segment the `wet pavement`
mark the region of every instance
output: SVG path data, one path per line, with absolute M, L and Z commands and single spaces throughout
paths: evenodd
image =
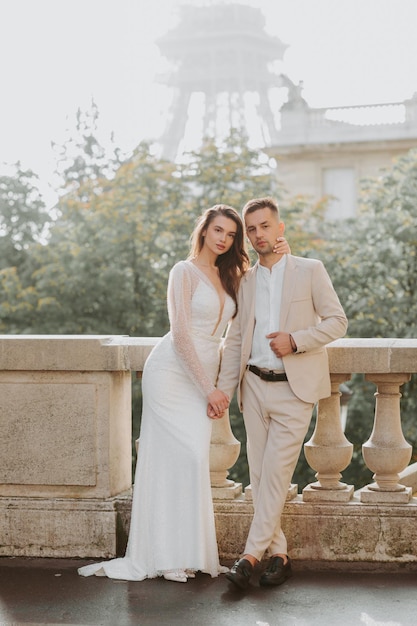
M 115 581 L 97 577 L 84 578 L 77 575 L 77 567 L 92 561 L 49 559 L 31 559 L 2 557 L 0 561 L 0 626 L 53 626 L 65 624 L 71 626 L 183 626 L 188 624 L 195 626 L 407 626 L 417 622 L 417 568 L 396 567 L 395 571 L 378 571 L 371 565 L 357 572 L 346 566 L 346 572 L 337 571 L 313 570 L 311 564 L 294 563 L 294 576 L 279 588 L 266 588 L 258 587 L 256 575 L 246 593 L 233 589 L 223 575 L 215 579 L 201 573 L 184 584 L 157 579 L 140 582 Z

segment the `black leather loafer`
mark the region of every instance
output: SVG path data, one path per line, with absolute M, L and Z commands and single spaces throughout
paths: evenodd
M 253 567 L 251 563 L 246 559 L 243 558 L 236 561 L 229 572 L 225 574 L 226 578 L 230 581 L 235 585 L 241 589 L 246 589 L 253 571 Z
M 271 558 L 267 568 L 260 577 L 259 583 L 263 586 L 277 586 L 283 584 L 292 574 L 291 562 L 289 558 L 285 565 L 282 557 L 277 556 Z

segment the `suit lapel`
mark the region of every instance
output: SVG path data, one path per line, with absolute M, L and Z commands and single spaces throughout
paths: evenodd
M 288 317 L 290 305 L 297 280 L 297 265 L 293 256 L 289 255 L 288 254 L 284 275 L 282 294 L 280 317 L 280 330 L 286 329 L 286 322 Z
M 242 326 L 244 329 L 244 335 L 242 338 L 242 354 L 248 355 L 248 350 L 250 355 L 255 319 L 256 280 L 256 275 L 258 263 L 256 263 L 245 275 L 243 279 L 244 283 L 242 286 L 241 314 Z
M 249 320 L 254 319 L 255 315 L 255 308 L 256 286 L 256 275 L 258 263 L 256 263 L 245 275 L 243 280 L 245 281 L 244 289 L 242 290 L 243 300 L 243 310 L 248 317 Z

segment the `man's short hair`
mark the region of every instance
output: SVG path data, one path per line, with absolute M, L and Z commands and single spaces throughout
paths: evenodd
M 244 220 L 246 215 L 252 213 L 260 209 L 268 208 L 274 213 L 276 213 L 279 221 L 280 217 L 278 205 L 273 198 L 269 197 L 265 197 L 261 198 L 257 198 L 249 200 L 245 205 L 242 211 L 242 216 Z

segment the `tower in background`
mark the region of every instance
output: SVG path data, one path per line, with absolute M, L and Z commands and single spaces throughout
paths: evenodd
M 213 4 L 209 6 L 181 6 L 180 20 L 177 26 L 156 42 L 162 54 L 172 62 L 172 72 L 159 77 L 159 81 L 173 89 L 173 100 L 166 129 L 160 140 L 164 157 L 173 160 L 187 143 L 187 134 L 194 140 L 207 136 L 219 138 L 228 134 L 231 128 L 251 128 L 257 145 L 273 145 L 277 138 L 275 115 L 270 99 L 270 90 L 275 87 L 283 87 L 282 80 L 275 67 L 282 60 L 286 47 L 279 39 L 265 33 L 265 19 L 259 9 L 239 4 Z M 199 114 L 193 115 L 194 108 Z

